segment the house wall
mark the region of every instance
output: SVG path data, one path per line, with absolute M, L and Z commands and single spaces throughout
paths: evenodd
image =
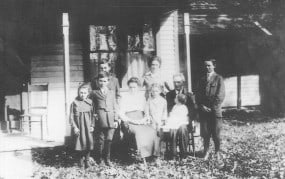
M 157 55 L 161 57 L 162 61 L 161 69 L 163 76 L 164 80 L 168 82 L 171 88 L 173 88 L 172 78 L 173 74 L 178 73 L 179 71 L 179 54 L 178 35 L 178 11 L 173 11 L 170 13 L 166 14 L 160 18 L 160 28 L 156 36 L 157 48 Z
M 65 109 L 64 86 L 64 67 L 63 48 L 63 44 L 52 44 L 48 45 L 44 45 L 41 49 L 41 53 L 32 57 L 31 66 L 31 84 L 37 84 L 48 83 L 49 85 L 48 100 L 49 104 L 48 109 L 48 126 L 49 132 L 46 136 L 47 139 L 59 141 L 63 141 L 65 136 L 69 134 L 69 124 L 65 117 Z M 82 49 L 80 44 L 76 43 L 71 43 L 70 46 L 70 94 L 69 103 L 76 97 L 77 93 L 77 89 L 80 83 L 84 81 Z

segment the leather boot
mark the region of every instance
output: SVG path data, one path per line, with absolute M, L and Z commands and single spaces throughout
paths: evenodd
M 206 151 L 204 151 L 204 159 L 205 161 L 209 159 L 209 156 L 210 154 L 208 150 Z
M 208 160 L 209 156 L 209 146 L 210 138 L 204 138 L 204 142 L 203 140 L 204 144 L 204 160 Z
M 80 156 L 80 157 L 78 165 L 80 168 L 84 168 L 84 156 Z
M 106 166 L 112 166 L 112 164 L 110 160 L 111 145 L 112 142 L 110 141 L 105 141 L 105 147 L 104 145 L 105 153 L 105 162 Z
M 89 168 L 90 166 L 90 151 L 87 151 L 85 157 L 85 168 Z
M 98 144 L 98 146 L 96 148 L 96 155 L 95 160 L 98 165 L 101 165 L 102 163 L 101 159 L 102 159 L 103 144 L 104 143 L 100 141 Z

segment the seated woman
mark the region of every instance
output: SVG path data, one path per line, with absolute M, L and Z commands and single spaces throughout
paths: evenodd
M 139 78 L 133 77 L 128 80 L 129 92 L 122 96 L 120 103 L 120 111 L 119 115 L 122 121 L 122 130 L 124 134 L 124 138 L 129 136 L 134 135 L 136 142 L 136 146 L 138 151 L 140 155 L 143 159 L 145 166 L 146 162 L 145 157 L 156 156 L 158 149 L 155 149 L 158 147 L 155 143 L 157 139 L 156 130 L 149 125 L 144 117 L 144 111 L 146 102 L 144 94 L 140 94 L 138 90 L 139 88 Z M 129 140 L 131 138 L 126 138 Z

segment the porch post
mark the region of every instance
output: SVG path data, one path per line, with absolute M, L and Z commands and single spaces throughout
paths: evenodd
M 186 53 L 187 59 L 187 72 L 188 88 L 188 92 L 192 92 L 192 86 L 191 71 L 191 67 L 190 50 L 190 22 L 189 13 L 184 13 L 184 28 L 185 32 L 186 46 L 186 51 L 187 55 Z
M 241 77 L 240 73 L 238 73 L 237 78 L 237 109 L 241 109 L 241 102 L 242 104 L 241 97 Z
M 65 102 L 65 112 L 66 122 L 68 122 L 69 110 L 69 98 L 70 80 L 70 70 L 69 53 L 69 26 L 68 13 L 63 13 L 62 16 L 63 37 L 64 42 L 63 46 L 64 44 L 64 84 Z

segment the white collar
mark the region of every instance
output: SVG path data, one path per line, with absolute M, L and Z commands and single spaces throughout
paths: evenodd
M 216 72 L 213 71 L 209 73 L 207 73 L 207 76 L 210 77 Z

